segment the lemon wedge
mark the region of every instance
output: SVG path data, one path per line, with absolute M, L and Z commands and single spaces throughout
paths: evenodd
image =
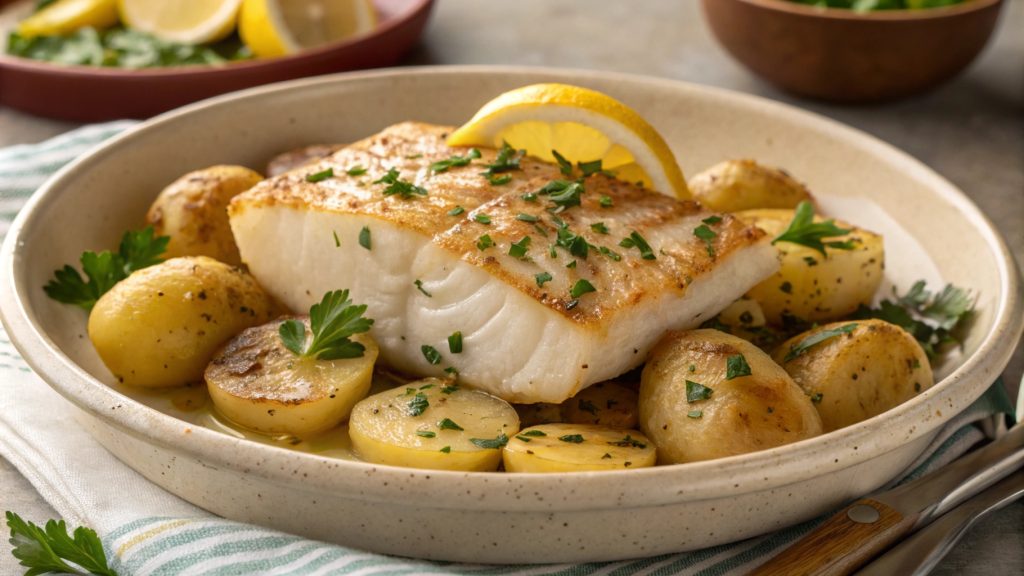
M 257 57 L 275 57 L 341 40 L 371 31 L 376 24 L 377 18 L 371 0 L 243 0 L 239 24 L 239 32 L 243 41 Z
M 239 8 L 242 0 L 189 0 L 185 1 L 149 0 L 118 0 L 118 8 L 122 22 L 127 26 L 153 35 L 164 40 L 186 44 L 200 44 L 214 42 L 228 36 L 236 26 Z
M 500 147 L 504 141 L 514 148 L 526 150 L 529 155 L 545 161 L 555 162 L 554 150 L 572 163 L 602 160 L 602 168 L 610 171 L 621 180 L 641 183 L 646 188 L 682 199 L 691 198 L 683 175 L 672 152 L 658 132 L 633 109 L 605 94 L 577 86 L 553 83 L 527 86 L 503 93 L 483 106 L 470 121 L 452 133 L 446 142 L 451 146 L 477 146 Z
M 116 0 L 60 0 L 33 14 L 18 24 L 17 31 L 21 36 L 28 38 L 44 35 L 64 35 L 69 34 L 82 27 L 105 28 L 115 25 L 118 21 Z

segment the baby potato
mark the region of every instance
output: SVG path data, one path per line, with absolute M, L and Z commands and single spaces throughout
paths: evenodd
M 750 290 L 746 295 L 759 303 L 768 322 L 775 325 L 783 324 L 786 316 L 807 322 L 828 321 L 846 316 L 857 310 L 861 304 L 869 304 L 882 281 L 884 265 L 884 245 L 882 236 L 837 220 L 836 226 L 852 230 L 850 234 L 829 239 L 829 241 L 850 241 L 854 245 L 851 250 L 826 248 L 827 257 L 807 246 L 786 242 L 775 243 L 781 263 L 779 271 Z M 774 238 L 788 227 L 794 216 L 794 210 L 750 210 L 735 215 L 743 221 L 760 227 Z
M 89 317 L 88 334 L 102 360 L 119 381 L 132 386 L 153 387 L 177 386 L 202 380 L 204 369 L 219 347 L 243 329 L 269 321 L 271 301 L 252 277 L 242 270 L 203 256 L 177 258 L 137 271 L 116 285 L 98 300 Z
M 602 382 L 584 389 L 575 396 L 563 402 L 561 411 L 565 422 L 575 424 L 592 424 L 621 429 L 636 428 L 638 423 L 637 392 L 620 384 L 613 382 Z
M 762 165 L 752 160 L 743 159 L 722 162 L 696 175 L 688 184 L 694 199 L 712 211 L 731 212 L 762 208 L 795 208 L 802 200 L 814 201 L 806 186 L 781 169 Z
M 505 401 L 480 391 L 460 387 L 447 380 L 428 378 L 373 395 L 357 403 L 350 416 L 349 433 L 353 446 L 360 457 L 370 462 L 425 469 L 476 471 L 495 471 L 501 461 L 501 449 L 519 429 L 519 420 L 515 410 Z
M 814 402 L 827 432 L 850 425 L 884 412 L 934 385 L 933 375 L 926 353 L 913 336 L 900 327 L 881 320 L 867 319 L 823 325 L 798 335 L 783 343 L 772 356 Z M 809 338 L 820 338 L 831 334 L 836 335 L 808 347 Z
M 350 338 L 364 346 L 363 356 L 356 358 L 325 360 L 300 357 L 285 347 L 279 334 L 280 320 L 244 330 L 220 350 L 207 367 L 204 374 L 210 396 L 217 410 L 231 421 L 244 427 L 264 433 L 276 434 L 287 433 L 303 439 L 335 427 L 348 418 L 353 406 L 368 393 L 379 348 L 368 334 L 357 334 Z M 307 317 L 300 320 L 309 327 Z
M 619 470 L 655 466 L 657 459 L 656 447 L 644 435 L 636 431 L 597 425 L 577 424 L 545 424 L 523 430 L 510 439 L 503 452 L 504 467 L 507 472 L 525 472 L 538 473 Z
M 555 423 L 563 421 L 562 404 L 542 403 L 535 403 L 533 404 L 515 404 L 513 405 L 519 417 L 522 426 L 533 426 L 539 424 Z
M 668 333 L 653 350 L 643 371 L 639 399 L 640 427 L 657 447 L 659 463 L 678 463 L 706 460 L 758 451 L 813 437 L 822 433 L 821 420 L 810 400 L 783 369 L 772 361 L 768 355 L 747 341 L 719 331 L 702 329 Z
M 242 264 L 228 220 L 227 207 L 233 197 L 247 190 L 263 179 L 261 175 L 247 168 L 239 166 L 218 165 L 186 174 L 164 189 L 150 208 L 146 217 L 147 223 L 153 226 L 156 234 L 170 237 L 166 253 L 169 257 L 182 256 L 207 256 L 232 265 Z

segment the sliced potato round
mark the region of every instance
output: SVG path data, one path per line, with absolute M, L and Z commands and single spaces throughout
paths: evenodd
M 746 295 L 759 303 L 768 322 L 776 325 L 783 324 L 786 317 L 808 322 L 821 322 L 840 318 L 855 312 L 861 304 L 869 304 L 882 281 L 884 265 L 884 245 L 882 236 L 837 220 L 836 226 L 852 230 L 850 234 L 829 239 L 829 241 L 850 241 L 854 245 L 851 250 L 826 248 L 826 256 L 806 246 L 785 242 L 776 243 L 781 265 L 779 271 L 750 290 Z M 736 214 L 739 219 L 764 229 L 771 237 L 776 237 L 788 227 L 794 216 L 794 210 L 752 210 Z
M 243 329 L 270 321 L 272 302 L 252 277 L 241 269 L 201 256 L 172 259 L 135 272 L 115 286 L 98 300 L 89 317 L 88 334 L 102 360 L 119 381 L 128 385 L 148 387 L 168 387 L 202 381 L 204 369 L 220 346 Z
M 180 256 L 207 256 L 232 265 L 242 264 L 229 223 L 227 207 L 232 198 L 250 188 L 262 180 L 262 176 L 254 171 L 241 166 L 219 165 L 185 174 L 162 191 L 148 211 L 146 221 L 155 228 L 157 235 L 170 236 L 166 254 L 171 257 Z
M 354 405 L 368 393 L 379 348 L 368 334 L 357 334 L 351 338 L 365 347 L 362 358 L 323 360 L 299 357 L 285 347 L 279 333 L 280 322 L 276 321 L 245 330 L 226 344 L 217 354 L 206 369 L 205 376 L 210 396 L 218 412 L 236 424 L 260 432 L 274 434 L 290 434 L 300 438 L 305 438 L 334 427 L 347 419 Z M 308 317 L 302 320 L 308 326 Z
M 519 429 L 519 420 L 514 408 L 503 400 L 480 391 L 464 388 L 446 380 L 428 378 L 370 396 L 357 404 L 350 415 L 349 432 L 354 447 L 360 457 L 370 462 L 415 468 L 474 471 L 495 471 L 501 461 L 501 448 Z
M 900 327 L 881 320 L 869 319 L 823 325 L 798 335 L 783 343 L 773 354 L 773 358 L 786 370 L 813 401 L 821 417 L 826 432 L 856 423 L 886 411 L 934 385 L 933 375 L 926 353 L 913 336 Z M 815 339 L 832 335 L 819 343 L 808 346 Z
M 504 467 L 507 472 L 526 472 L 535 473 L 619 470 L 655 466 L 657 459 L 657 453 L 653 443 L 638 431 L 597 425 L 579 424 L 544 424 L 524 430 L 510 439 L 503 452 Z
M 574 397 L 563 402 L 561 411 L 565 422 L 575 424 L 592 424 L 624 429 L 636 428 L 638 423 L 637 394 L 635 390 L 614 382 L 603 382 L 591 386 L 581 391 Z
M 745 340 L 716 330 L 669 332 L 653 350 L 643 371 L 639 402 L 641 428 L 657 447 L 660 463 L 676 463 L 706 460 L 758 451 L 816 436 L 822 432 L 821 421 L 810 400 L 782 368 L 764 352 Z
M 688 183 L 694 199 L 712 211 L 729 212 L 762 208 L 795 208 L 802 200 L 814 201 L 806 186 L 781 169 L 762 165 L 752 160 L 743 159 L 722 162 L 694 176 Z

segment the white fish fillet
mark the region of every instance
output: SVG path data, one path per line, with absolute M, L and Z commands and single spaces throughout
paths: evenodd
M 230 207 L 231 223 L 242 257 L 256 278 L 269 292 L 295 311 L 305 311 L 329 290 L 349 288 L 354 302 L 366 304 L 384 364 L 413 375 L 443 375 L 445 367 L 457 368 L 460 381 L 514 402 L 562 402 L 588 385 L 617 376 L 643 363 L 647 353 L 666 330 L 696 327 L 777 269 L 775 251 L 764 241 L 762 232 L 726 215 L 709 226 L 717 235 L 708 243 L 693 234 L 710 214 L 693 202 L 680 202 L 598 174 L 585 179 L 581 204 L 552 216 L 549 195 L 530 201 L 521 197 L 563 176 L 556 167 L 524 157 L 508 184 L 492 186 L 481 173 L 497 152 L 488 149 L 470 165 L 432 174 L 430 164 L 468 150 L 445 148 L 443 141 L 450 128 L 405 122 L 342 150 L 322 162 L 265 181 L 234 199 Z M 405 179 L 427 189 L 427 196 L 384 196 L 385 184 L 372 183 L 394 166 Z M 558 220 L 589 243 L 586 259 L 556 244 Z M 638 248 L 622 248 L 618 243 L 636 230 L 652 247 L 655 259 L 643 259 Z M 530 236 L 526 259 L 509 255 L 511 244 Z M 464 336 L 462 353 L 450 353 L 447 338 L 457 330 Z M 569 292 L 583 278 L 597 289 L 574 299 Z M 331 167 L 335 176 L 313 184 L 304 177 Z M 441 362 L 432 366 L 421 349 L 426 344 L 441 353 Z M 357 240 L 363 227 L 370 231 L 371 249 L 362 248 Z M 485 233 L 495 245 L 482 251 L 477 244 Z M 346 171 L 359 165 L 367 174 L 349 177 Z M 547 272 L 552 278 L 540 286 L 536 275 Z M 537 223 L 521 220 L 520 213 L 539 218 Z M 602 195 L 612 199 L 612 207 L 601 206 Z M 607 235 L 591 227 L 603 222 Z M 478 221 L 482 213 L 491 219 L 489 225 Z M 466 212 L 448 215 L 458 205 Z

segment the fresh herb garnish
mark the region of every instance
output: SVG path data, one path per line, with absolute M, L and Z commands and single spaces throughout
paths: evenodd
M 577 261 L 574 259 L 565 266 L 566 268 L 571 269 L 575 269 L 577 266 Z
M 385 184 L 387 185 L 383 191 L 384 196 L 400 195 L 403 198 L 408 199 L 418 195 L 423 196 L 427 196 L 427 190 L 408 181 L 400 179 L 400 173 L 398 169 L 394 168 L 390 168 L 386 174 L 377 180 L 373 181 L 374 184 Z
M 557 235 L 556 244 L 568 250 L 571 255 L 584 259 L 588 256 L 590 246 L 585 238 L 573 232 L 569 229 L 567 224 L 563 221 L 556 219 Z
M 459 386 L 455 384 L 451 384 L 441 388 L 441 392 L 445 394 L 453 394 L 459 390 Z M 449 368 L 444 371 L 449 371 Z
M 330 360 L 362 357 L 365 349 L 362 344 L 350 340 L 350 336 L 369 331 L 375 320 L 362 317 L 368 307 L 364 305 L 353 305 L 349 297 L 349 290 L 337 290 L 326 293 L 320 302 L 310 308 L 309 314 L 312 339 L 307 343 L 305 323 L 296 319 L 286 320 L 279 325 L 279 334 L 283 344 L 289 350 L 300 357 L 321 360 Z
M 340 238 L 338 236 L 336 231 L 332 231 L 332 233 L 336 248 L 341 246 Z
M 461 331 L 456 331 L 451 334 L 447 339 L 449 347 L 450 352 L 454 354 L 462 353 L 463 347 L 463 337 Z
M 558 213 L 570 207 L 581 205 L 581 197 L 585 190 L 581 182 L 577 181 L 557 180 L 553 180 L 540 189 L 537 193 L 549 196 L 549 200 L 557 207 L 551 211 L 554 213 Z
M 346 174 L 350 176 L 360 176 L 366 174 L 367 169 L 361 165 L 356 165 L 346 170 Z
M 597 222 L 590 225 L 591 229 L 595 232 L 605 235 L 609 234 L 609 230 L 606 225 L 602 222 Z
M 702 224 L 693 230 L 693 234 L 704 242 L 707 253 L 710 258 L 715 258 L 714 240 L 717 236 L 717 233 L 711 230 L 709 226 L 705 224 Z
M 939 292 L 933 293 L 927 290 L 925 281 L 921 280 L 914 284 L 903 297 L 894 291 L 895 301 L 884 299 L 878 308 L 861 307 L 855 314 L 855 318 L 877 318 L 899 326 L 914 336 L 924 349 L 929 358 L 934 358 L 943 344 L 956 343 L 957 339 L 952 334 L 960 324 L 969 316 L 973 308 L 973 301 L 967 291 L 948 284 Z
M 517 242 L 511 243 L 509 250 L 509 255 L 519 259 L 525 259 L 531 242 L 531 237 L 528 235 L 522 238 Z
M 434 438 L 436 437 L 436 433 L 432 431 L 426 430 L 417 430 L 416 435 L 421 437 L 428 438 Z
M 473 216 L 473 220 L 477 222 L 482 224 L 487 225 L 491 224 L 492 220 L 491 220 L 490 216 L 484 213 L 478 213 Z
M 571 297 L 575 299 L 587 293 L 596 292 L 596 288 L 591 283 L 585 279 L 579 279 L 572 287 L 570 291 Z
M 696 402 L 709 399 L 713 393 L 713 389 L 696 382 L 685 380 L 686 390 L 686 399 L 688 403 Z
M 439 429 L 444 430 L 464 431 L 464 428 L 463 428 L 455 422 L 449 418 L 445 418 L 437 423 Z
M 95 531 L 84 527 L 77 527 L 70 536 L 64 521 L 49 520 L 43 528 L 26 521 L 12 511 L 6 511 L 6 520 L 11 532 L 9 541 L 13 547 L 12 554 L 28 569 L 25 574 L 31 576 L 54 573 L 80 575 L 90 574 L 100 576 L 117 576 L 117 572 L 109 567 L 103 545 Z
M 458 216 L 464 213 L 465 209 L 461 206 L 458 205 L 453 208 L 446 213 L 450 216 Z
M 433 347 L 429 345 L 421 345 L 421 351 L 424 357 L 431 365 L 436 365 L 441 363 L 442 357 L 440 353 Z
M 487 169 L 483 174 L 490 176 L 500 173 L 520 169 L 520 160 L 525 152 L 521 150 L 517 151 L 510 146 L 507 142 L 503 142 L 502 146 L 498 153 L 494 163 L 486 165 Z
M 849 323 L 835 329 L 828 329 L 818 331 L 799 342 L 791 346 L 783 361 L 788 362 L 800 356 L 812 347 L 820 343 L 835 337 L 853 332 L 857 327 L 858 323 Z
M 521 433 L 523 435 L 533 437 L 544 437 L 548 435 L 540 430 L 529 430 Z
M 442 448 L 439 451 L 443 453 L 449 453 L 451 452 L 451 448 L 450 446 L 446 446 Z
M 625 238 L 619 242 L 619 246 L 629 249 L 630 248 L 637 248 L 640 252 L 642 259 L 649 260 L 654 260 L 656 258 L 651 247 L 641 235 L 636 231 L 632 231 L 629 237 Z
M 521 199 L 528 202 L 536 202 L 538 198 L 538 194 L 531 192 L 525 193 L 520 196 Z
M 493 439 L 485 439 L 471 438 L 470 442 L 482 449 L 499 449 L 508 444 L 508 437 L 503 432 Z
M 613 442 L 608 442 L 609 446 L 610 445 L 621 447 L 634 447 L 643 449 L 647 447 L 647 444 L 639 441 L 633 438 L 628 434 L 621 440 Z
M 539 221 L 539 217 L 529 214 L 523 213 L 519 213 L 516 217 L 517 220 L 531 223 L 535 223 Z
M 602 162 L 601 158 L 596 160 L 587 162 L 578 162 L 577 165 L 584 177 L 588 177 L 594 174 L 603 172 Z
M 523 442 L 530 442 L 533 440 L 530 438 L 522 435 L 518 435 L 514 437 Z
M 453 155 L 447 159 L 432 163 L 430 169 L 435 173 L 442 173 L 447 171 L 453 167 L 460 167 L 469 165 L 472 160 L 481 158 L 481 154 L 478 149 L 472 148 L 466 156 Z
M 305 181 L 313 183 L 320 182 L 327 179 L 332 178 L 334 174 L 333 168 L 329 167 L 319 172 L 308 174 L 305 177 Z
M 432 297 L 432 294 L 424 289 L 422 281 L 419 279 L 414 280 L 414 284 L 418 290 L 426 296 L 428 297 Z
M 407 404 L 407 414 L 411 416 L 420 416 L 429 406 L 429 401 L 426 395 L 421 392 L 417 392 Z
M 701 418 L 703 414 L 703 410 L 692 410 L 687 413 L 687 416 L 690 418 L 697 419 Z
M 726 380 L 731 380 L 739 377 L 750 376 L 752 373 L 751 368 L 742 354 L 737 354 L 735 355 L 730 355 L 727 359 L 727 369 Z
M 501 186 L 507 184 L 511 181 L 512 177 L 508 174 L 500 175 L 495 175 L 491 174 L 486 176 L 490 184 L 494 186 Z
M 810 400 L 814 403 L 816 404 L 821 402 L 823 398 L 823 394 L 819 392 L 811 395 L 810 396 Z
M 599 246 L 598 250 L 601 254 L 606 256 L 612 260 L 617 262 L 621 260 L 621 255 L 604 246 Z
M 599 199 L 599 205 L 603 208 L 608 208 L 613 207 L 613 200 L 610 196 L 602 195 Z
M 570 435 L 565 435 L 558 438 L 561 442 L 573 443 L 578 444 L 584 442 L 584 437 L 580 434 L 572 434 Z
M 542 287 L 547 282 L 551 281 L 553 278 L 551 274 L 545 271 L 535 275 L 535 279 L 538 287 Z
M 123 235 L 117 253 L 103 251 L 98 253 L 87 251 L 81 255 L 80 261 L 87 280 L 83 279 L 77 270 L 69 265 L 54 271 L 54 277 L 44 287 L 45 293 L 51 298 L 63 303 L 76 305 L 86 310 L 91 310 L 97 300 L 118 282 L 128 277 L 133 272 L 160 263 L 170 238 L 166 236 L 156 237 L 152 226 L 139 231 L 129 231 Z
M 479 250 L 482 251 L 494 246 L 494 242 L 488 234 L 484 234 L 479 237 L 476 245 Z
M 710 225 L 715 225 L 721 222 L 722 218 L 716 215 L 714 215 L 707 218 L 701 220 L 703 224 Z
M 552 150 L 552 154 L 558 164 L 560 168 L 561 173 L 567 176 L 571 176 L 573 172 L 572 163 L 569 161 L 556 150 Z
M 787 242 L 802 245 L 815 250 L 827 257 L 825 247 L 843 250 L 851 250 L 855 247 L 852 241 L 822 241 L 826 238 L 843 236 L 850 233 L 851 229 L 838 228 L 832 219 L 821 222 L 815 223 L 813 205 L 807 201 L 802 201 L 795 210 L 793 219 L 786 230 L 772 241 L 773 245 L 779 242 Z
M 358 238 L 359 245 L 367 250 L 371 250 L 372 246 L 371 234 L 370 229 L 366 226 L 361 228 Z

